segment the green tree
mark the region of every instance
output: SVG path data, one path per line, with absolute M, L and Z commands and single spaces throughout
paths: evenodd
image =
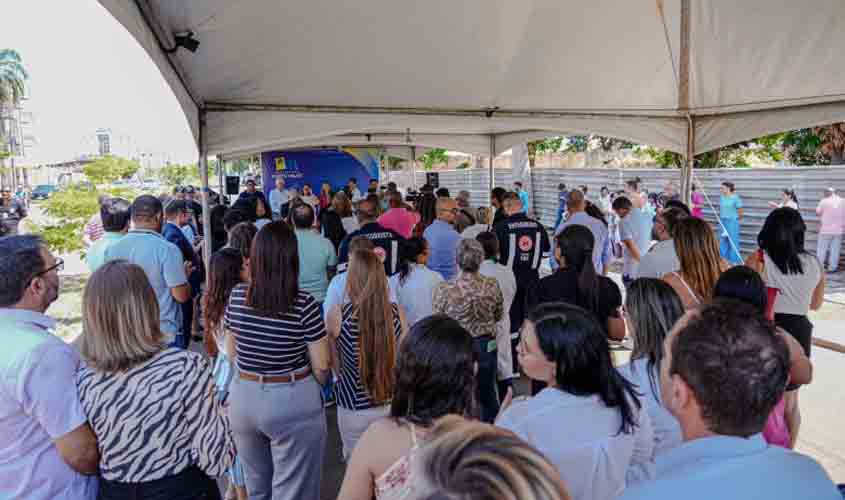
M 172 164 L 162 167 L 159 171 L 159 178 L 166 186 L 176 186 L 185 184 L 185 180 L 189 178 L 191 166 L 187 165 Z
M 13 49 L 0 49 L 0 106 L 7 105 L 17 105 L 24 95 L 25 91 L 25 82 L 28 78 L 28 74 L 23 65 L 21 57 L 17 51 Z
M 430 170 L 437 164 L 442 164 L 448 162 L 448 157 L 445 149 L 436 148 L 428 151 L 424 154 L 418 158 L 423 162 L 423 168 L 426 170 Z
M 89 181 L 95 185 L 101 185 L 110 184 L 118 180 L 131 178 L 141 167 L 137 161 L 114 156 L 105 156 L 88 164 L 83 167 L 83 172 Z
M 540 154 L 553 153 L 559 151 L 563 144 L 564 138 L 559 136 L 550 137 L 539 140 L 526 142 L 526 146 L 528 151 L 529 166 L 533 168 L 535 164 L 537 155 Z

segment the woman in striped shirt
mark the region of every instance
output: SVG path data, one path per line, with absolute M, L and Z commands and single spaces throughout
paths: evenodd
M 249 261 L 250 283 L 237 285 L 231 293 L 223 324 L 234 334 L 238 374 L 230 386 L 230 418 L 239 456 L 243 463 L 247 489 L 252 500 L 318 499 L 327 431 L 320 386 L 325 382 L 329 373 L 330 350 L 319 305 L 313 297 L 298 288 L 299 259 L 295 234 L 283 221 L 266 224 L 254 238 Z
M 371 422 L 387 415 L 394 386 L 393 375 L 399 338 L 405 328 L 404 318 L 396 304 L 390 302 L 387 287 L 387 280 L 383 264 L 374 252 L 358 250 L 352 253 L 348 270 L 347 291 L 350 302 L 340 306 L 334 306 L 328 317 L 327 326 L 332 338 L 336 340 L 335 370 L 339 375 L 336 391 L 338 402 L 338 424 L 342 441 L 344 458 L 348 458 L 363 433 Z
M 159 324 L 158 301 L 143 269 L 124 261 L 113 261 L 102 266 L 87 282 L 83 299 L 83 334 L 80 349 L 86 364 L 78 373 L 77 381 L 81 403 L 98 440 L 101 478 L 98 498 L 102 500 L 137 498 L 152 500 L 195 500 L 219 498 L 216 485 L 208 476 L 221 476 L 232 461 L 234 450 L 227 419 L 220 410 L 209 366 L 199 354 L 175 348 L 166 348 Z

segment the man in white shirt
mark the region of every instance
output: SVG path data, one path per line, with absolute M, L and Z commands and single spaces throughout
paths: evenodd
M 661 278 L 665 275 L 680 269 L 680 263 L 674 246 L 673 233 L 675 225 L 688 215 L 680 209 L 676 208 L 668 208 L 657 214 L 654 219 L 653 234 L 657 242 L 641 259 L 637 278 Z
M 675 499 L 696 500 L 744 500 L 748 499 L 787 500 L 798 499 L 841 500 L 842 496 L 820 465 L 811 458 L 781 447 L 768 445 L 762 434 L 767 419 L 782 397 L 788 379 L 790 360 L 788 345 L 778 336 L 773 325 L 751 305 L 732 300 L 717 299 L 700 310 L 690 311 L 680 319 L 664 342 L 664 357 L 660 364 L 660 385 L 663 404 L 679 421 L 684 441 L 681 445 L 656 457 L 654 479 L 627 487 L 619 499 L 627 500 Z
M 365 198 L 358 187 L 357 179 L 353 177 L 349 179 L 347 186 L 348 192 L 352 203 L 354 204 L 360 201 Z
M 817 246 L 817 257 L 822 264 L 828 262 L 827 266 L 828 272 L 835 272 L 838 266 L 843 232 L 845 225 L 845 203 L 836 193 L 835 189 L 831 187 L 826 189 L 825 196 L 820 202 L 816 210 L 821 219 Z
M 276 178 L 276 188 L 271 191 L 269 197 L 269 201 L 273 220 L 280 220 L 286 218 L 290 200 L 290 194 L 285 185 L 285 180 L 281 175 Z
M 647 212 L 643 209 L 635 207 L 629 198 L 621 196 L 614 200 L 612 207 L 620 219 L 619 224 L 619 237 L 623 247 L 623 269 L 622 276 L 623 282 L 626 286 L 638 276 L 638 268 L 643 255 L 647 252 L 650 245 L 652 224 Z

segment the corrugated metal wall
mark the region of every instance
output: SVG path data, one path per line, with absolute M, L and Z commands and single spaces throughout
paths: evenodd
M 777 168 L 717 169 L 695 171 L 695 182 L 718 210 L 720 184 L 724 181 L 734 182 L 745 206 L 745 216 L 741 225 L 741 248 L 744 255 L 756 248 L 756 236 L 771 209 L 767 202 L 780 202 L 782 188 L 795 189 L 799 200 L 802 214 L 808 227 L 806 246 L 808 250 L 815 252 L 819 221 L 815 209 L 826 187 L 835 186 L 841 193 L 845 191 L 845 167 L 784 167 Z M 598 196 L 601 187 L 606 186 L 612 190 L 622 189 L 625 180 L 640 176 L 644 188 L 652 192 L 661 192 L 667 182 L 671 180 L 679 184 L 679 171 L 674 169 L 565 169 L 537 168 L 532 171 L 532 203 L 534 211 L 546 226 L 553 224 L 558 204 L 557 185 L 563 181 L 570 189 L 582 184 L 588 186 L 588 197 Z M 471 191 L 473 204 L 488 204 L 488 169 L 469 169 L 453 171 L 440 171 L 440 185 L 449 188 L 454 197 L 458 190 L 465 189 Z M 495 169 L 495 185 L 510 188 L 512 175 L 510 169 Z M 704 218 L 716 224 L 715 212 L 706 205 Z M 417 173 L 420 186 L 425 182 L 425 173 Z

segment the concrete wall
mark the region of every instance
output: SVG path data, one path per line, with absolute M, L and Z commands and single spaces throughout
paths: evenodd
M 833 186 L 845 194 L 845 167 L 779 167 L 774 168 L 722 169 L 697 170 L 694 174 L 696 183 L 713 204 L 713 208 L 705 205 L 705 218 L 715 225 L 719 199 L 719 188 L 722 181 L 733 181 L 745 205 L 745 215 L 741 227 L 741 248 L 744 255 L 756 248 L 756 237 L 769 211 L 768 201 L 779 202 L 783 188 L 795 189 L 800 203 L 800 209 L 808 228 L 806 245 L 808 250 L 815 252 L 819 221 L 814 211 L 826 187 Z M 680 171 L 675 169 L 559 168 L 534 168 L 532 172 L 532 185 L 531 202 L 535 213 L 545 225 L 551 226 L 554 222 L 558 201 L 557 185 L 563 181 L 569 189 L 583 184 L 588 186 L 588 197 L 598 196 L 601 187 L 606 186 L 612 190 L 622 189 L 625 180 L 638 176 L 642 179 L 644 188 L 652 192 L 660 192 L 669 180 L 679 183 Z M 487 204 L 489 200 L 487 168 L 451 171 L 440 171 L 440 185 L 449 188 L 453 195 L 465 188 L 471 192 L 473 204 Z M 495 185 L 511 188 L 511 169 L 495 169 Z M 418 185 L 424 184 L 425 174 L 417 172 Z

